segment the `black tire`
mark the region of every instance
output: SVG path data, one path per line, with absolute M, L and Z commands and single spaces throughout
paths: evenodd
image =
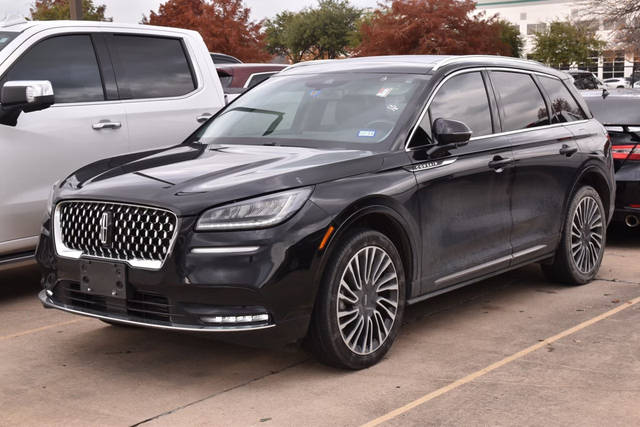
M 594 188 L 589 186 L 583 186 L 577 190 L 573 197 L 566 215 L 561 241 L 551 264 L 542 265 L 543 272 L 549 280 L 571 285 L 580 285 L 588 283 L 594 279 L 599 270 L 603 257 L 606 241 L 606 214 L 600 196 Z M 579 207 L 591 206 L 598 212 L 594 214 L 594 221 L 598 215 L 600 219 L 600 226 L 596 228 L 586 225 L 590 220 L 584 221 L 585 225 L 580 225 L 577 211 Z M 584 244 L 595 249 L 598 242 L 600 246 L 593 252 L 586 251 L 590 261 L 581 261 L 580 255 L 574 255 Z M 571 232 L 580 233 L 579 237 Z M 599 240 L 595 237 L 600 234 Z M 587 227 L 590 231 L 586 232 Z
M 335 248 L 325 268 L 313 314 L 308 339 L 312 351 L 319 360 L 331 366 L 356 370 L 366 368 L 379 362 L 388 351 L 396 337 L 402 322 L 405 304 L 405 271 L 399 252 L 393 242 L 383 234 L 376 231 L 366 230 L 357 230 L 344 236 L 343 241 Z M 352 286 L 360 296 L 355 303 L 345 299 Z M 349 270 L 353 271 L 356 265 L 369 265 L 368 269 L 363 269 L 362 276 L 358 270 L 360 281 Z M 341 313 L 356 312 L 342 318 L 341 327 L 338 322 L 338 313 L 340 307 Z M 386 301 L 397 301 L 393 319 L 392 317 L 393 305 Z M 362 330 L 351 333 L 354 325 L 361 325 Z M 348 345 L 346 335 L 353 335 L 352 341 Z M 359 288 L 354 287 L 358 283 L 364 284 Z M 364 331 L 364 340 L 359 340 Z M 360 264 L 360 260 L 364 260 L 364 264 Z

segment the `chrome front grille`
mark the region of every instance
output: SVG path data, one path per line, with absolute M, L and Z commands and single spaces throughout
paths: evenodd
M 57 252 L 60 256 L 73 258 L 88 257 L 128 262 L 133 267 L 152 269 L 160 269 L 171 251 L 177 230 L 177 216 L 171 212 L 163 209 L 117 203 L 93 201 L 64 201 L 56 206 L 54 217 L 54 232 Z

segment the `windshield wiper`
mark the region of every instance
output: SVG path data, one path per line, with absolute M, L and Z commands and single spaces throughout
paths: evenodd
M 284 113 L 276 111 L 244 107 L 236 107 L 229 110 L 229 112 L 233 111 L 237 111 L 253 113 L 272 115 L 276 115 L 277 116 L 267 129 L 261 136 L 267 136 L 274 132 L 277 127 L 282 121 L 284 117 Z

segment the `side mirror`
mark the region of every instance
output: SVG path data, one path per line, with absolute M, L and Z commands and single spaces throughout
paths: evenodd
M 0 95 L 0 102 L 3 110 L 17 110 L 27 112 L 37 111 L 50 107 L 55 101 L 53 88 L 51 82 L 46 80 L 32 81 L 8 81 L 3 86 Z
M 439 118 L 434 121 L 432 132 L 439 146 L 446 145 L 462 146 L 468 144 L 472 134 L 471 130 L 465 123 L 458 121 Z

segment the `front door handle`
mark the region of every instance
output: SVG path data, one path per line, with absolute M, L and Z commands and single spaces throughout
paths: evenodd
M 568 157 L 572 156 L 574 154 L 578 151 L 578 148 L 576 147 L 571 147 L 565 144 L 562 147 L 559 151 L 559 153 Z
M 212 115 L 209 113 L 203 113 L 196 118 L 197 122 L 202 123 L 206 122 Z
M 493 169 L 497 172 L 499 173 L 503 171 L 505 167 L 511 164 L 515 161 L 513 158 L 504 158 L 500 156 L 495 156 L 492 161 L 489 162 L 488 166 Z
M 101 120 L 100 122 L 92 124 L 92 128 L 95 130 L 108 129 L 116 129 L 121 127 L 121 123 L 119 122 L 113 122 L 109 120 Z

